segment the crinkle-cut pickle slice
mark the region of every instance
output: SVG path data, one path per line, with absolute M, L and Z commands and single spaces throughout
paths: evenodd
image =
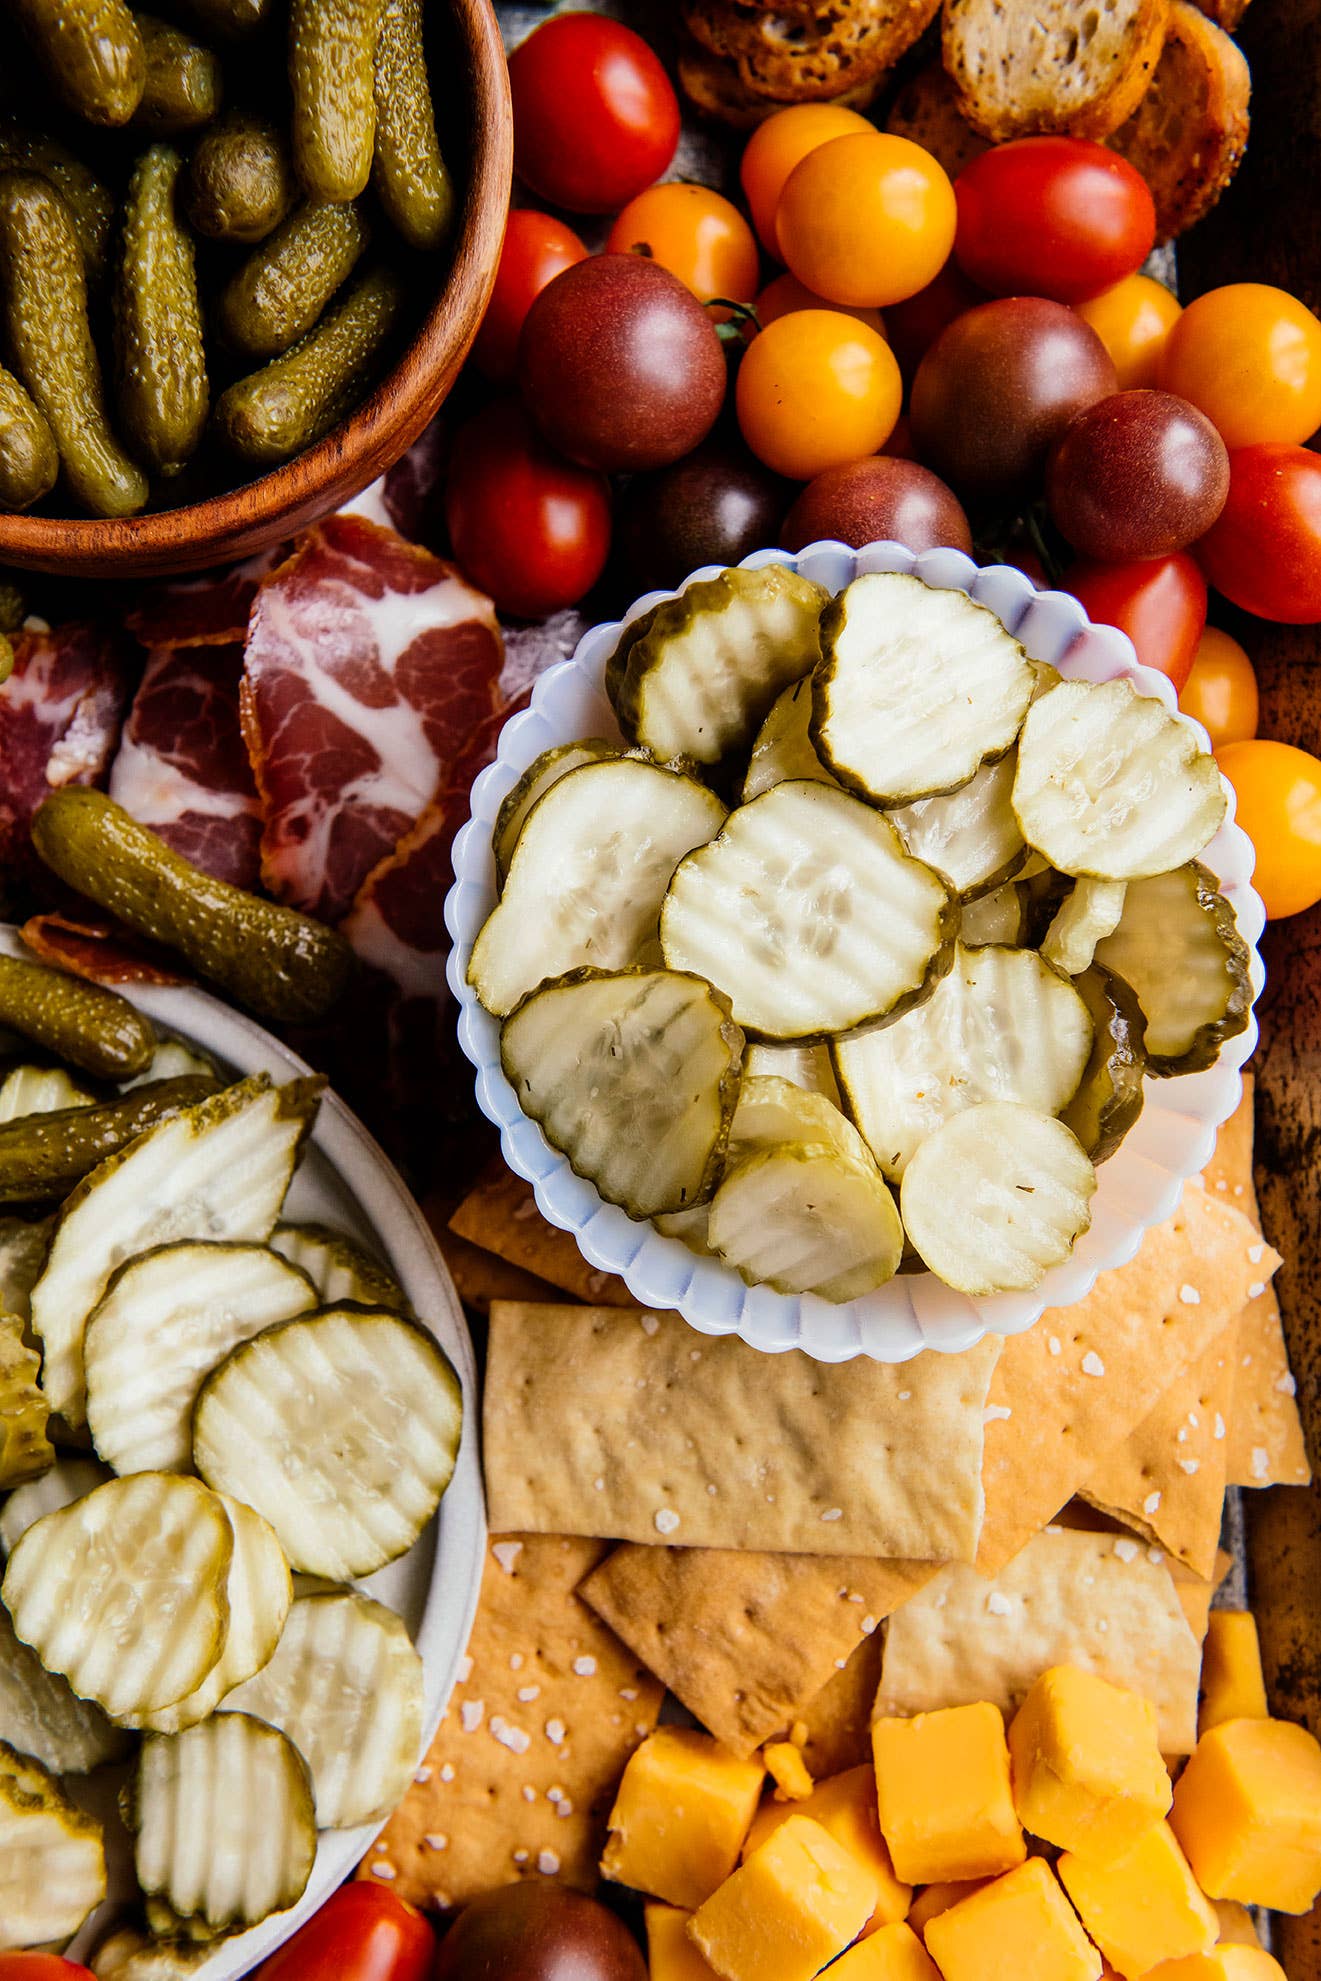
M 783 691 L 773 704 L 755 737 L 741 791 L 741 801 L 745 804 L 780 782 L 798 779 L 832 784 L 836 782 L 817 756 L 810 734 L 813 700 L 812 679 L 806 676 Z
M 814 1293 L 833 1303 L 863 1297 L 894 1275 L 903 1254 L 903 1233 L 895 1203 L 873 1162 L 858 1160 L 825 1143 L 794 1142 L 757 1147 L 730 1166 L 710 1207 L 709 1245 L 751 1285 L 764 1284 L 786 1294 Z
M 1074 1095 L 1093 1047 L 1093 1026 L 1087 1007 L 1071 983 L 1032 950 L 1003 947 L 967 948 L 958 944 L 953 967 L 927 1000 L 888 1025 L 834 1044 L 832 1050 L 844 1103 L 887 1178 L 898 1181 L 922 1141 L 955 1113 L 986 1100 L 1016 1101 L 1050 1115 L 1060 1111 Z
M 281 1728 L 307 1760 L 312 1776 L 319 1828 L 345 1828 L 384 1819 L 402 1798 L 422 1757 L 424 1701 L 422 1663 L 399 1616 L 358 1592 L 346 1591 L 299 1597 L 292 1608 L 277 1650 L 267 1665 L 226 1703 Z
M 748 1075 L 745 1071 L 730 1131 L 728 1162 L 733 1163 L 756 1148 L 801 1142 L 834 1147 L 839 1153 L 868 1167 L 875 1159 L 856 1127 L 827 1096 L 807 1090 L 787 1079 L 771 1075 Z
M 1055 914 L 1041 944 L 1041 955 L 1071 978 L 1079 976 L 1091 966 L 1098 942 L 1113 933 L 1121 918 L 1127 885 L 1125 881 L 1103 880 L 1083 876 L 1077 879 Z
M 602 1197 L 640 1218 L 686 1209 L 709 1198 L 717 1178 L 738 1090 L 744 1037 L 730 1018 L 728 1000 L 699 976 L 676 971 L 640 969 L 615 973 L 581 972 L 533 993 L 506 1021 L 501 1032 L 502 1065 L 524 1111 L 539 1122 L 548 1141 L 567 1156 L 575 1172 L 594 1183 Z
M 1063 1262 L 1090 1223 L 1090 1201 L 1096 1186 L 1095 1171 L 1074 1134 L 1054 1117 L 1012 1102 L 988 1101 L 953 1116 L 923 1142 L 905 1170 L 899 1198 L 904 1229 L 926 1266 L 951 1287 L 973 1297 L 1036 1287 L 1051 1267 Z
M 316 1290 L 321 1305 L 335 1305 L 346 1300 L 407 1313 L 410 1304 L 393 1273 L 349 1235 L 319 1222 L 280 1223 L 276 1226 L 269 1241 L 271 1249 L 308 1276 Z
M 1141 1113 L 1144 1097 L 1143 1079 L 1147 1064 L 1144 1048 L 1145 1022 L 1135 994 L 1122 979 L 1096 962 L 1073 981 L 1091 1014 L 1094 1031 L 1093 1049 L 1075 1095 L 1060 1117 L 1075 1134 L 1095 1166 L 1112 1156 Z
M 35 1759 L 56 1774 L 79 1775 L 126 1755 L 131 1737 L 112 1724 L 96 1704 L 78 1698 L 62 1676 L 47 1671 L 35 1653 L 16 1637 L 8 1611 L 0 1604 L 0 1741 Z
M 1247 1027 L 1253 997 L 1248 947 L 1240 935 L 1232 906 L 1220 892 L 1214 874 L 1197 861 L 1167 873 L 1130 884 L 1116 929 L 1096 946 L 1096 960 L 1132 987 L 1145 1018 L 1145 1049 L 1150 1072 L 1165 1076 L 1201 1071 L 1214 1063 L 1224 1043 Z
M 977 898 L 1010 880 L 1024 864 L 1029 853 L 1011 803 L 1016 764 L 1012 750 L 1008 755 L 980 766 L 967 783 L 952 792 L 921 799 L 888 812 L 910 852 L 945 875 L 963 898 Z
M 503 887 L 522 826 L 533 807 L 555 783 L 571 771 L 591 762 L 615 759 L 621 754 L 620 748 L 601 739 L 589 738 L 582 741 L 552 747 L 541 753 L 521 776 L 502 802 L 494 826 L 492 840 L 498 884 Z
M 22 1319 L 0 1307 L 0 1493 L 37 1478 L 54 1463 L 55 1454 L 48 1435 L 49 1408 L 37 1382 L 41 1357 L 25 1343 Z
M 11 1554 L 22 1535 L 35 1521 L 82 1498 L 111 1477 L 110 1471 L 94 1458 L 60 1455 L 54 1464 L 36 1478 L 11 1492 L 0 1506 L 0 1552 Z
M 1188 724 L 1171 715 L 1160 700 L 1139 696 L 1129 681 L 1064 680 L 1031 706 L 1020 737 L 1013 801 L 1025 838 L 1061 873 L 1113 880 L 1133 880 L 1159 875 L 1197 857 L 1225 819 L 1226 799 L 1219 770 Z
M 241 1499 L 271 1523 L 293 1569 L 339 1581 L 367 1574 L 405 1553 L 431 1519 L 451 1478 L 458 1453 L 462 1418 L 461 1388 L 447 1357 L 423 1326 L 392 1313 L 344 1304 L 281 1324 L 239 1345 L 201 1387 L 193 1413 L 193 1459 L 199 1473 L 215 1490 Z
M 467 974 L 485 1008 L 501 1018 L 538 985 L 580 968 L 620 969 L 638 961 L 645 944 L 653 938 L 666 886 L 683 855 L 713 837 L 725 819 L 725 807 L 711 791 L 687 775 L 631 757 L 584 764 L 555 782 L 529 813 L 521 830 L 500 900 L 478 935 Z
M 0 1741 L 0 1950 L 23 1950 L 68 1940 L 107 1894 L 102 1825 L 68 1798 L 52 1774 L 37 1761 Z
M 78 1696 L 96 1701 L 111 1717 L 138 1716 L 169 1706 L 197 1688 L 222 1656 L 230 1620 L 227 1587 L 233 1550 L 231 1523 L 219 1498 L 197 1479 L 147 1473 L 110 1481 L 28 1528 L 10 1555 L 0 1593 L 19 1637 L 34 1649 L 48 1669 L 64 1675 Z
M 842 784 L 881 805 L 898 806 L 963 786 L 985 760 L 1005 754 L 1013 743 L 1038 683 L 1033 664 L 994 613 L 959 591 L 933 588 L 910 574 L 874 573 L 857 578 L 828 607 L 822 621 L 822 659 L 814 674 L 811 738 L 822 762 Z
M 881 1019 L 922 998 L 951 965 L 960 905 L 945 878 L 907 852 L 895 826 L 882 813 L 842 790 L 797 779 L 782 783 L 731 813 L 718 837 L 680 862 L 661 908 L 661 944 L 668 967 L 697 973 L 728 997 L 736 1020 L 750 1035 L 766 1040 L 813 1042 Z

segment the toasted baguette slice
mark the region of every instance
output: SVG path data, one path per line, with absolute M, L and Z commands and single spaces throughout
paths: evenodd
M 1065 133 L 1098 140 L 1106 138 L 1132 115 L 1146 93 L 1162 51 L 1169 0 L 1118 0 L 1107 10 L 1087 0 L 944 0 L 942 47 L 944 65 L 956 85 L 961 112 L 979 133 L 997 143 L 1032 134 Z
M 887 132 L 916 142 L 934 156 L 952 180 L 966 167 L 989 148 L 988 142 L 973 129 L 962 112 L 957 88 L 939 61 L 932 61 L 910 78 L 891 103 L 884 123 Z
M 1187 0 L 1172 0 L 1164 47 L 1150 89 L 1133 115 L 1111 136 L 1110 145 L 1140 171 L 1150 187 L 1156 207 L 1158 240 L 1166 241 L 1184 232 L 1212 208 L 1234 175 L 1246 146 L 1249 129 L 1250 71 L 1245 57 L 1227 32 Z
M 1232 33 L 1236 30 L 1247 10 L 1249 0 L 1201 0 L 1201 11 L 1227 32 Z
M 935 15 L 940 0 L 792 0 L 769 9 L 752 0 L 683 0 L 682 19 L 689 33 L 707 52 L 732 64 L 745 87 L 783 104 L 834 98 L 850 88 L 875 81 L 915 43 Z
M 737 131 L 750 131 L 785 106 L 782 102 L 757 90 L 749 89 L 742 79 L 736 64 L 714 55 L 691 37 L 683 34 L 680 40 L 677 66 L 681 88 L 693 109 L 700 115 Z M 883 74 L 822 100 L 860 111 L 868 110 L 886 79 Z

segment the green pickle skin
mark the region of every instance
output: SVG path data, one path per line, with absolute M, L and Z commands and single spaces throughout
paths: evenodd
M 371 229 L 364 215 L 354 205 L 325 205 L 309 202 L 301 206 L 246 260 L 222 291 L 216 309 L 216 321 L 227 343 L 244 358 L 267 359 L 283 353 L 314 327 L 327 303 L 351 273 L 369 244 Z
M 80 505 L 98 515 L 127 516 L 144 507 L 149 494 L 146 477 L 120 446 L 110 427 L 100 366 L 91 335 L 83 257 L 72 215 L 59 194 L 40 176 L 14 173 L 0 177 L 0 269 L 3 273 L 2 325 L 20 377 L 52 429 L 69 488 Z
M 410 247 L 433 252 L 443 245 L 454 225 L 455 189 L 439 147 L 424 47 L 422 0 L 385 0 L 377 49 L 374 81 L 376 118 L 373 183 L 387 217 Z
M 293 146 L 296 169 L 310 198 L 343 203 L 355 199 L 366 189 L 372 166 L 375 119 L 374 68 L 384 0 L 289 0 L 289 73 L 293 103 Z
M 124 208 L 120 256 L 114 288 L 114 324 L 119 413 L 123 429 L 135 453 L 164 476 L 177 472 L 200 444 L 209 409 L 209 391 L 192 239 L 176 215 L 176 193 L 183 160 L 172 147 L 159 143 L 142 155 L 133 171 Z
M 28 128 L 13 117 L 0 117 L 0 172 L 14 171 L 31 172 L 48 180 L 63 197 L 72 215 L 82 249 L 89 283 L 99 285 L 106 271 L 115 210 L 113 197 L 89 169 L 64 146 L 43 131 Z
M 229 41 L 241 37 L 264 25 L 273 11 L 272 0 L 179 0 L 179 7 L 200 33 Z
M 166 137 L 198 129 L 212 120 L 219 112 L 223 93 L 223 76 L 217 56 L 174 26 L 145 13 L 137 15 L 147 62 L 146 84 L 133 123 Z
M 147 63 L 141 35 L 126 0 L 9 0 L 8 10 L 16 16 L 66 107 L 95 124 L 114 127 L 127 123 L 138 107 L 146 83 Z
M 0 510 L 21 511 L 30 507 L 50 491 L 58 476 L 59 458 L 51 428 L 20 382 L 0 365 Z M 8 630 L 0 618 L 0 631 Z
M 297 345 L 259 371 L 231 385 L 217 404 L 215 424 L 231 451 L 254 466 L 271 467 L 310 446 L 330 432 L 364 395 L 364 375 L 371 373 L 399 319 L 405 299 L 402 283 L 389 270 L 379 269 L 364 276 Z
M 253 246 L 268 237 L 290 211 L 298 196 L 298 187 L 284 138 L 274 125 L 245 111 L 231 111 L 202 134 L 195 145 L 189 167 L 186 194 L 187 215 L 195 231 L 206 238 Z

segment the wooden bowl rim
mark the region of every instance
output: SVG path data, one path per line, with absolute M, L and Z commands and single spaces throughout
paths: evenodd
M 56 518 L 0 513 L 0 561 L 53 574 L 108 577 L 195 570 L 253 553 L 342 506 L 397 461 L 434 417 L 471 346 L 494 284 L 512 186 L 512 109 L 503 43 L 492 0 L 449 0 L 473 92 L 469 176 L 461 224 L 444 286 L 397 364 L 364 403 L 326 437 L 292 460 L 251 482 L 199 502 L 128 518 Z

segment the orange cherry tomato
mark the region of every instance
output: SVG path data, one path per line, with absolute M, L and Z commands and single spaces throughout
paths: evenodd
M 1229 743 L 1217 752 L 1217 762 L 1236 793 L 1236 821 L 1253 842 L 1257 856 L 1253 882 L 1264 903 L 1269 920 L 1298 914 L 1321 900 L 1321 760 L 1301 749 L 1277 741 L 1256 739 Z
M 953 186 L 940 164 L 920 146 L 902 137 L 872 131 L 833 139 L 808 154 L 788 176 L 777 212 L 777 228 L 784 260 L 805 285 L 831 302 L 875 307 L 906 300 L 931 283 L 950 255 L 958 219 Z
M 1100 337 L 1115 364 L 1120 390 L 1154 388 L 1159 384 L 1161 358 L 1171 331 L 1182 312 L 1177 298 L 1162 283 L 1141 274 L 1134 274 L 1093 298 L 1075 305 L 1076 311 Z
M 1206 727 L 1214 750 L 1224 745 L 1255 738 L 1259 712 L 1257 683 L 1251 661 L 1240 643 L 1222 630 L 1208 625 L 1204 628 L 1195 653 L 1191 671 L 1178 695 L 1180 708 Z
M 748 446 L 768 467 L 788 478 L 807 481 L 826 469 L 876 453 L 888 439 L 900 413 L 902 386 L 898 366 L 887 344 L 877 333 L 843 313 L 832 310 L 806 310 L 782 317 L 755 338 L 738 367 L 736 402 L 739 423 Z
M 789 271 L 774 278 L 758 295 L 755 304 L 758 322 L 763 329 L 770 323 L 785 315 L 802 310 L 833 310 L 851 317 L 883 337 L 886 333 L 884 321 L 878 310 L 865 308 L 852 308 L 834 304 L 810 291 Z
M 604 247 L 608 253 L 632 253 L 652 259 L 670 271 L 705 304 L 717 296 L 748 304 L 756 294 L 760 275 L 760 261 L 756 242 L 745 218 L 729 200 L 706 187 L 684 182 L 668 182 L 647 189 L 628 203 L 614 221 Z M 712 311 L 713 321 L 725 320 L 729 311 Z
M 830 103 L 806 103 L 780 110 L 758 126 L 749 139 L 740 164 L 740 179 L 758 237 L 769 255 L 780 256 L 775 224 L 778 201 L 789 174 L 810 151 L 838 136 L 871 132 L 874 127 L 860 113 Z
M 1165 345 L 1160 382 L 1165 389 L 1189 400 L 1214 422 L 1230 450 L 1263 442 L 1303 443 L 1321 426 L 1321 324 L 1307 307 L 1286 291 L 1264 284 L 1240 283 L 1211 290 L 1187 306 Z

